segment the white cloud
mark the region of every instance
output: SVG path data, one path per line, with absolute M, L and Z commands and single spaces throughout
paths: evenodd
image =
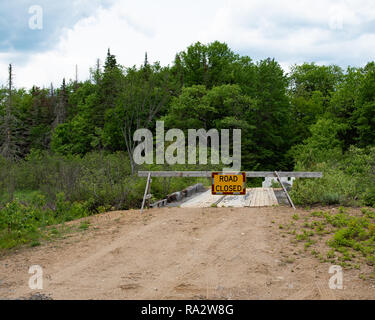
M 61 83 L 62 78 L 74 78 L 75 64 L 79 65 L 79 78 L 83 80 L 88 78 L 90 67 L 94 65 L 97 58 L 104 59 L 108 46 L 117 57 L 120 64 L 129 66 L 142 64 L 146 50 L 151 61 L 157 60 L 166 65 L 172 62 L 176 53 L 196 41 L 207 42 L 217 40 L 227 42 L 234 51 L 249 55 L 256 60 L 274 56 L 285 69 L 290 64 L 308 61 L 315 61 L 319 63 L 335 63 L 343 66 L 347 65 L 360 66 L 373 59 L 375 52 L 375 4 L 372 0 L 349 1 L 297 0 L 279 1 L 275 0 L 193 1 L 185 2 L 168 0 L 158 1 L 144 1 L 116 1 L 112 7 L 99 9 L 94 16 L 79 21 L 73 28 L 63 30 L 57 45 L 54 49 L 29 56 L 24 65 L 15 63 L 16 85 L 29 87 L 33 84 L 48 86 L 51 81 L 57 85 Z M 8 62 L 18 60 L 22 53 L 4 54 L 0 55 L 0 84 L 5 82 Z
M 365 40 L 365 34 L 371 37 L 375 30 L 365 30 L 367 26 L 375 25 L 375 3 L 371 1 L 329 1 L 317 0 L 313 1 L 299 0 L 277 1 L 269 0 L 261 1 L 235 1 L 228 4 L 218 12 L 211 29 L 207 33 L 216 38 L 227 41 L 233 47 L 258 59 L 269 56 L 277 58 L 280 62 L 299 63 L 306 60 L 325 61 L 329 63 L 350 64 L 362 64 L 373 57 L 375 44 Z M 343 47 L 346 51 L 340 51 Z

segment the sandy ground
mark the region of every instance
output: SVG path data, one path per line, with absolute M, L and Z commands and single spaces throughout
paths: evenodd
M 90 217 L 90 229 L 69 235 L 67 238 L 45 243 L 38 247 L 21 249 L 0 257 L 0 299 L 27 297 L 37 293 L 56 299 L 263 299 L 375 299 L 375 286 L 370 282 L 359 279 L 357 270 L 344 271 L 344 290 L 329 290 L 328 285 L 330 264 L 320 263 L 317 259 L 294 248 L 289 239 L 281 236 L 278 224 L 290 220 L 295 211 L 287 207 L 266 208 L 166 208 L 147 211 L 142 217 L 138 211 L 113 212 Z M 31 291 L 28 286 L 29 277 L 28 270 L 31 265 L 39 265 L 43 267 L 44 290 Z M 288 262 L 288 255 L 294 252 L 294 262 Z

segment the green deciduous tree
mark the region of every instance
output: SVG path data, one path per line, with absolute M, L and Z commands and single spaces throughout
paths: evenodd
M 179 74 L 185 86 L 200 85 L 204 85 L 209 88 L 233 82 L 233 63 L 239 59 L 238 55 L 234 54 L 227 44 L 216 41 L 215 42 L 205 45 L 198 42 L 188 47 L 187 50 L 180 53 L 176 56 L 175 64 L 180 73 Z
M 353 113 L 354 122 L 358 133 L 358 140 L 359 146 L 363 147 L 370 145 L 375 145 L 375 63 L 373 62 L 367 65 L 364 69 L 364 78 L 360 86 L 358 95 L 358 99 L 356 105 L 356 109 Z
M 286 169 L 290 164 L 285 157 L 286 152 L 291 146 L 291 120 L 290 105 L 287 93 L 288 82 L 287 78 L 279 64 L 273 58 L 260 61 L 257 65 L 256 74 L 256 92 L 255 107 L 251 112 L 249 121 L 255 127 L 253 139 L 255 147 L 249 155 L 253 158 L 252 162 L 260 168 L 273 170 L 276 166 L 282 169 Z
M 132 173 L 135 173 L 135 164 L 133 160 L 133 153 L 136 145 L 132 138 L 135 131 L 141 128 L 152 128 L 155 124 L 156 117 L 160 114 L 167 105 L 171 95 L 171 91 L 169 87 L 169 78 L 170 72 L 168 68 L 162 68 L 158 62 L 152 65 L 146 64 L 139 69 L 135 67 L 127 69 L 125 75 L 120 83 L 120 91 L 119 96 L 116 100 L 115 108 L 106 112 L 106 122 L 103 133 L 103 137 L 107 147 L 111 148 L 124 146 L 130 158 Z

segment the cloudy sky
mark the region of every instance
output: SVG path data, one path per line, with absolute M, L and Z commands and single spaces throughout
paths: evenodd
M 47 87 L 52 82 L 58 86 L 63 78 L 74 79 L 76 63 L 78 67 L 78 74 L 80 81 L 89 77 L 89 68 L 94 66 L 97 58 L 104 60 L 108 47 L 117 56 L 120 63 L 125 66 L 140 65 L 147 50 L 150 61 L 159 61 L 164 65 L 171 64 L 176 53 L 197 41 L 207 43 L 216 40 L 226 42 L 236 52 L 256 60 L 272 57 L 277 59 L 286 71 L 291 64 L 314 61 L 320 64 L 337 64 L 343 67 L 352 66 L 363 66 L 367 62 L 375 59 L 375 1 L 371 0 L 223 0 L 139 0 L 135 1 L 121 0 L 18 0 L 8 1 L 0 0 L 0 86 L 6 83 L 8 63 L 14 64 L 15 86 L 29 88 L 34 84 Z

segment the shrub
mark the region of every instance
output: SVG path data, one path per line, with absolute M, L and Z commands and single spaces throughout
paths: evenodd
M 327 159 L 323 162 L 317 163 L 306 168 L 300 164 L 296 166 L 296 170 L 301 171 L 322 171 L 324 175 L 322 179 L 297 179 L 290 194 L 294 202 L 299 205 L 323 204 L 328 205 L 338 204 L 346 206 L 375 206 L 375 147 L 366 150 L 353 147 L 344 154 Z
M 129 159 L 123 151 L 112 154 L 97 152 L 87 154 L 83 157 L 70 155 L 64 156 L 51 154 L 33 150 L 27 158 L 16 163 L 8 161 L 0 157 L 0 181 L 0 236 L 1 248 L 10 248 L 19 244 L 33 241 L 37 243 L 45 227 L 81 218 L 96 213 L 100 213 L 111 210 L 124 210 L 136 208 L 140 208 L 145 190 L 146 179 L 132 175 Z M 153 198 L 160 199 L 173 192 L 178 191 L 198 182 L 207 182 L 206 179 L 198 179 L 194 178 L 184 179 L 154 178 L 152 185 Z M 195 170 L 193 166 L 176 166 L 167 169 L 182 170 Z M 146 166 L 142 170 L 165 170 L 164 166 Z M 209 166 L 205 169 L 210 170 Z

